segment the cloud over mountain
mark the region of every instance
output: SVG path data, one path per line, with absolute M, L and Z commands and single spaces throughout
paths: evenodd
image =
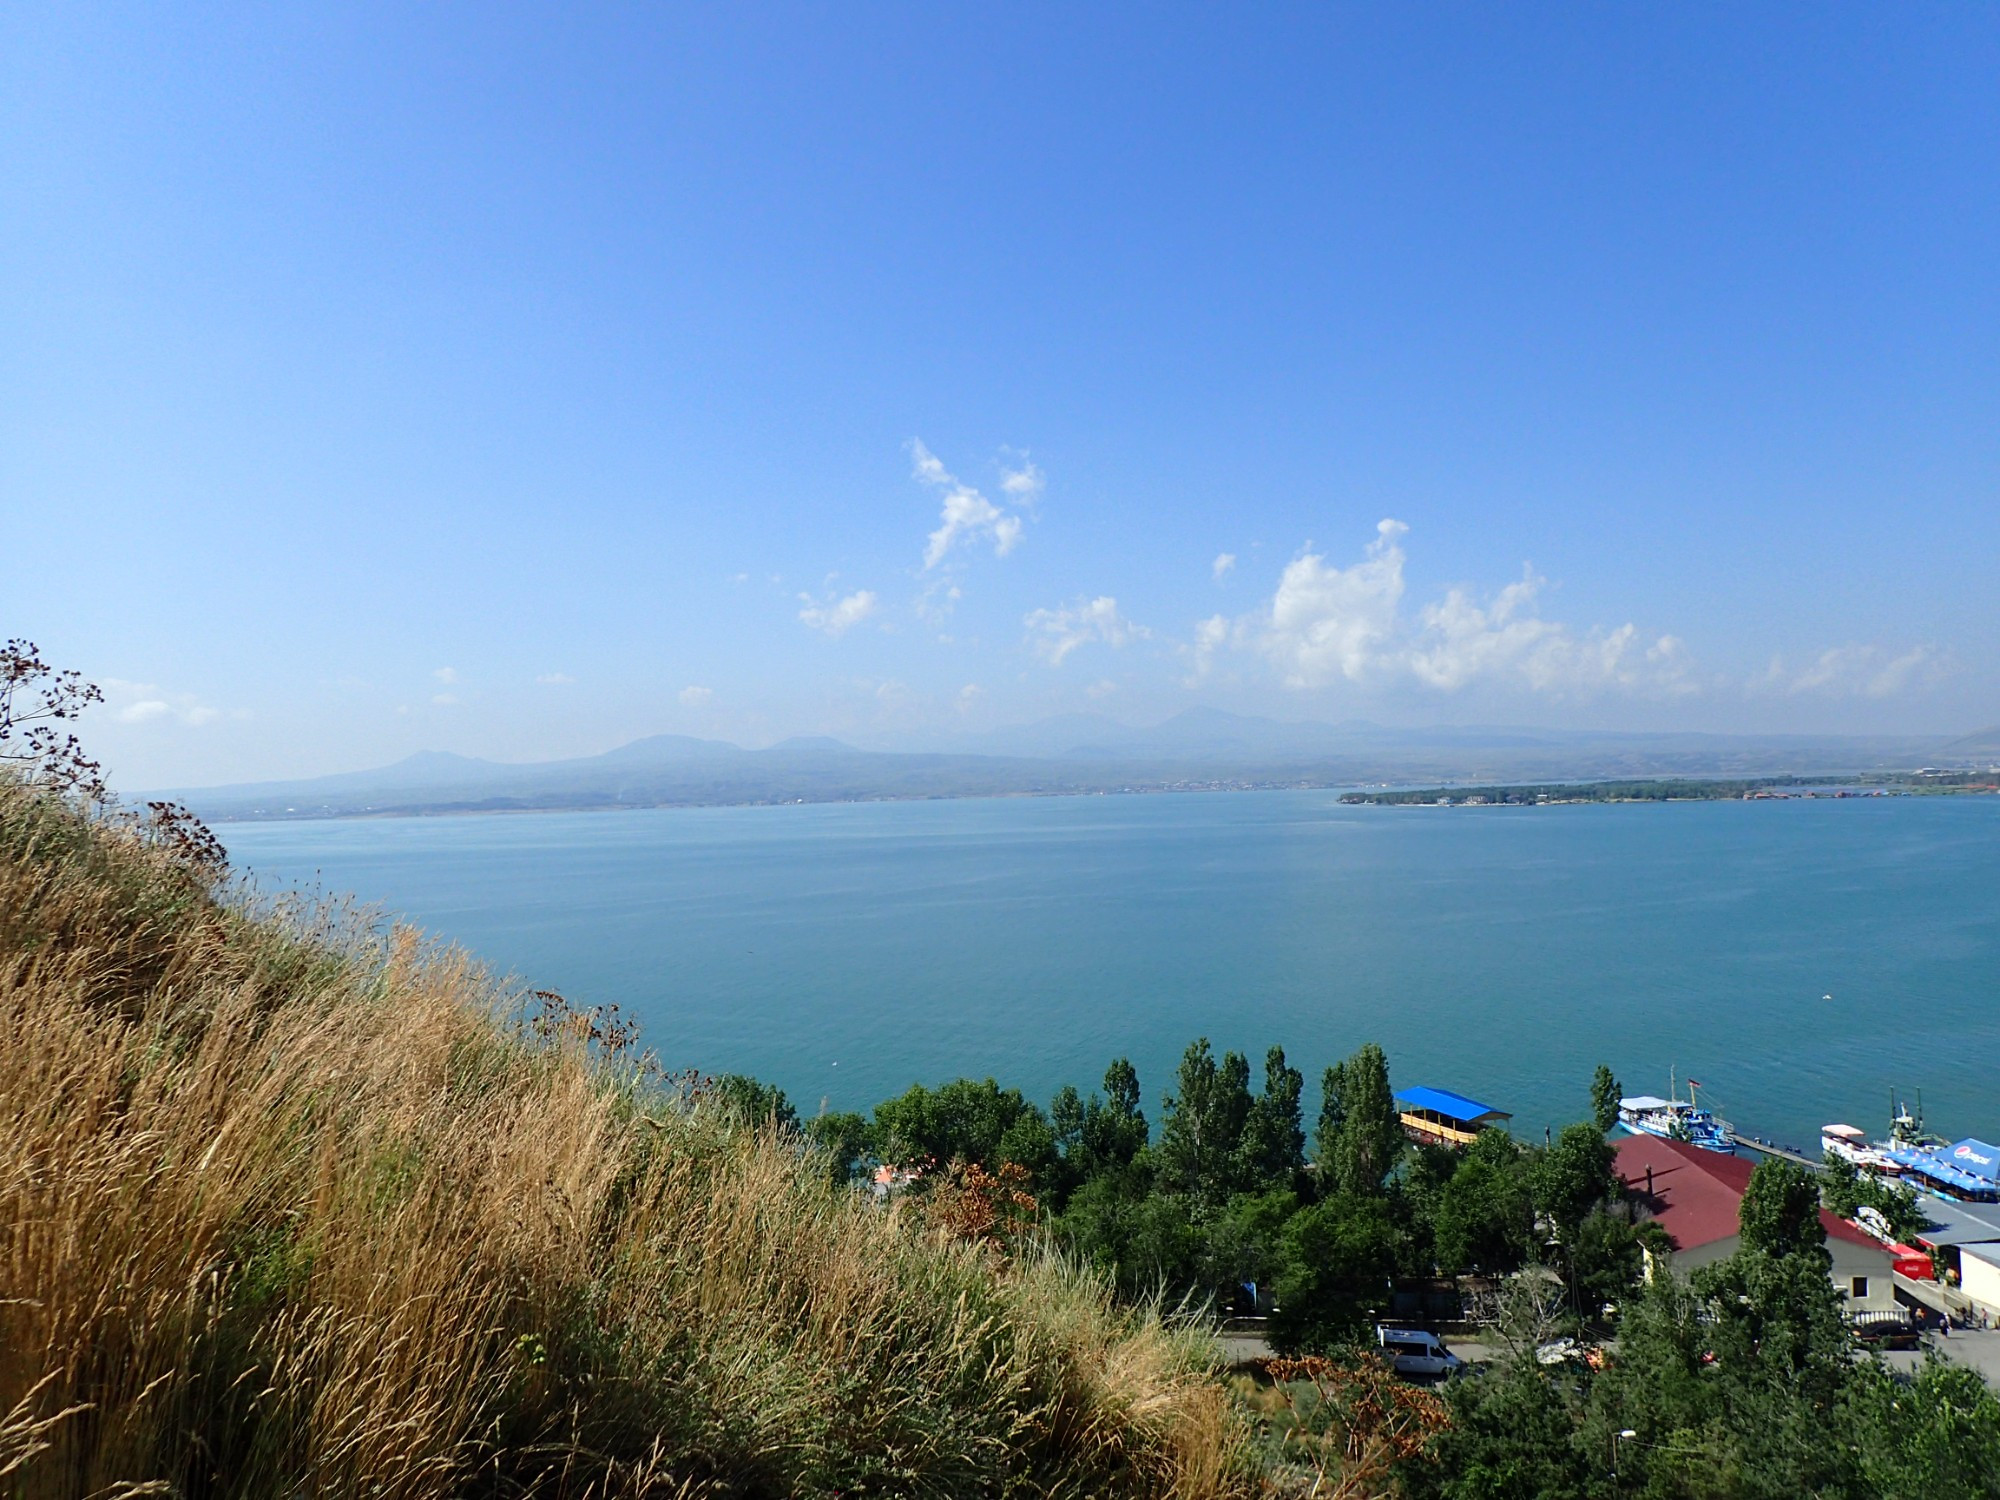
M 1100 641 L 1115 648 L 1149 637 L 1152 632 L 1121 615 L 1114 597 L 1100 596 L 1094 599 L 1079 599 L 1070 605 L 1055 609 L 1037 609 L 1026 616 L 1023 622 L 1034 650 L 1051 666 L 1060 666 L 1071 653 L 1089 642 Z
M 1226 639 L 1248 642 L 1277 669 L 1286 687 L 1309 691 L 1342 681 L 1373 688 L 1410 684 L 1448 693 L 1479 684 L 1504 684 L 1550 698 L 1614 690 L 1677 694 L 1693 687 L 1682 644 L 1669 634 L 1643 641 L 1635 624 L 1582 631 L 1540 615 L 1537 601 L 1547 582 L 1525 564 L 1521 578 L 1484 599 L 1459 586 L 1410 614 L 1404 611 L 1407 525 L 1384 518 L 1361 560 L 1341 569 L 1309 547 L 1285 567 L 1269 605 L 1229 627 L 1218 616 L 1198 624 L 1192 651 L 1199 676 Z

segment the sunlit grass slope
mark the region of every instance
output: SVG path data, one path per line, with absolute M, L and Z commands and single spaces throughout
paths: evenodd
M 25 1496 L 840 1495 L 1218 1496 L 1246 1492 L 1225 1396 L 1191 1344 L 1053 1261 L 947 1240 L 908 1206 L 887 1212 L 831 1186 L 791 1139 L 746 1128 L 594 1049 L 573 1025 L 541 1037 L 508 1023 L 513 998 L 464 955 L 308 908 L 250 911 L 185 862 L 12 784 L 0 784 L 0 1492 Z

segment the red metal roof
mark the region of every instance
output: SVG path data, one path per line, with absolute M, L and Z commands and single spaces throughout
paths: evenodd
M 1686 1143 L 1637 1134 L 1620 1140 L 1615 1147 L 1616 1170 L 1629 1191 L 1643 1199 L 1648 1190 L 1648 1168 L 1652 1172 L 1650 1208 L 1677 1248 L 1686 1251 L 1735 1236 L 1740 1230 L 1740 1203 L 1755 1166 L 1750 1159 L 1705 1150 Z M 1883 1249 L 1877 1241 L 1852 1224 L 1822 1209 L 1819 1216 L 1827 1237 Z

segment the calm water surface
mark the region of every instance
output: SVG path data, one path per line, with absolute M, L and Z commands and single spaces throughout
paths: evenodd
M 1153 1109 L 1182 1047 L 1197 1034 L 1253 1056 L 1278 1041 L 1310 1076 L 1366 1039 L 1388 1048 L 1396 1082 L 1450 1086 L 1512 1111 L 1523 1135 L 1583 1114 L 1591 1067 L 1607 1060 L 1632 1091 L 1665 1092 L 1669 1065 L 1700 1080 L 1739 1127 L 1804 1144 L 1835 1117 L 1881 1129 L 1892 1085 L 1922 1093 L 1934 1129 L 2000 1136 L 2000 797 L 1471 810 L 1344 808 L 1325 792 L 963 801 L 226 825 L 232 856 L 268 884 L 314 883 L 379 904 L 579 1002 L 618 1002 L 671 1065 L 750 1072 L 783 1086 L 803 1109 L 864 1107 L 915 1082 L 991 1074 L 1043 1100 L 1063 1081 L 1090 1086 L 1116 1054 L 1133 1058 Z

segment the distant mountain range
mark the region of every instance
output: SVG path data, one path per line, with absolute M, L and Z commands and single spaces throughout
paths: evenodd
M 1843 737 L 1617 733 L 1494 726 L 1398 730 L 1367 723 L 1288 722 L 1193 708 L 1157 725 L 1140 728 L 1095 715 L 1066 715 L 916 751 L 855 746 L 827 738 L 794 738 L 760 750 L 679 735 L 648 736 L 597 756 L 539 763 L 501 763 L 442 752 L 422 752 L 384 768 L 301 780 L 161 792 L 213 820 L 1028 795 L 1222 787 L 1415 785 L 1473 782 L 1830 773 L 1987 763 L 2000 754 L 2000 728 L 1960 737 Z

